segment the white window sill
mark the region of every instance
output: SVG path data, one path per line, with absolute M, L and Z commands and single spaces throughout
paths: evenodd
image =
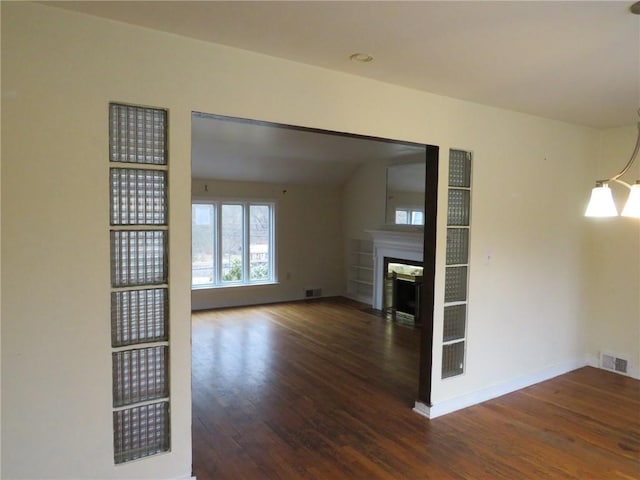
M 277 281 L 273 281 L 271 282 L 264 282 L 258 283 L 244 284 L 236 283 L 238 284 L 216 285 L 200 285 L 192 286 L 191 289 L 192 291 L 211 290 L 219 290 L 241 288 L 251 288 L 269 286 L 279 285 L 281 283 Z

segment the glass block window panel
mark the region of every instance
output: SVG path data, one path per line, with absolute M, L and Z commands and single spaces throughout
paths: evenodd
M 447 231 L 446 256 L 446 265 L 468 264 L 468 250 L 469 230 L 465 228 L 448 228 Z
M 250 280 L 255 281 L 268 280 L 271 278 L 270 269 L 270 261 L 271 256 L 269 251 L 271 244 L 271 209 L 269 205 L 249 205 L 249 272 Z
M 239 282 L 243 280 L 243 266 L 244 226 L 243 205 L 227 204 L 221 205 L 221 238 L 222 282 Z
M 154 285 L 167 283 L 167 261 L 166 257 L 167 231 L 111 231 L 111 275 L 113 287 L 120 287 L 144 285 Z
M 168 302 L 167 289 L 152 289 L 112 292 L 111 299 L 112 346 L 117 347 L 159 341 L 166 341 L 168 337 Z
M 466 304 L 460 304 L 462 305 L 445 306 L 444 311 L 444 318 L 443 341 L 446 342 L 463 339 L 465 337 L 466 317 Z
M 167 112 L 164 110 L 117 104 L 110 104 L 110 161 L 115 162 L 121 162 L 163 165 L 167 165 Z
M 167 205 L 167 175 L 166 171 L 120 168 L 112 168 L 110 172 L 111 182 L 111 225 L 166 225 Z
M 443 346 L 442 361 L 442 378 L 446 378 L 462 374 L 464 371 L 464 349 L 465 347 L 464 342 L 456 342 L 458 343 L 449 344 Z
M 469 226 L 470 210 L 470 192 L 467 190 L 449 189 L 448 196 L 448 205 L 447 224 L 451 226 Z
M 463 301 L 465 301 L 467 296 L 467 266 L 462 266 L 460 267 L 446 267 L 445 278 L 445 303 Z
M 156 404 L 145 405 L 113 412 L 115 464 L 117 464 L 141 458 L 162 452 L 169 451 L 170 447 L 169 434 L 169 402 L 161 402 Z
M 118 407 L 160 398 L 168 397 L 168 347 L 163 346 L 121 351 L 112 353 L 113 373 L 113 401 L 114 407 Z
M 470 188 L 471 184 L 471 160 L 468 152 L 457 150 L 450 150 L 449 161 L 449 186 Z

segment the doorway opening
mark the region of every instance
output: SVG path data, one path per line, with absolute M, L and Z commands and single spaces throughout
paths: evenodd
M 420 306 L 413 311 L 415 325 L 420 325 L 418 388 L 418 400 L 430 404 L 431 382 L 437 193 L 438 147 L 395 140 L 195 112 L 192 116 L 192 201 L 198 205 L 212 205 L 207 214 L 193 215 L 192 228 L 215 232 L 211 237 L 193 235 L 192 258 L 198 281 L 192 284 L 192 311 L 269 304 L 305 300 L 308 291 L 319 292 L 328 298 L 347 294 L 350 240 L 354 237 L 368 239 L 367 230 L 378 228 L 385 223 L 387 195 L 385 191 L 385 175 L 389 165 L 408 164 L 417 160 L 425 164 L 424 178 L 420 180 L 426 187 L 420 211 L 424 225 L 424 236 L 421 288 L 408 301 Z M 229 341 L 252 342 L 257 331 L 242 332 L 241 339 L 230 336 Z M 259 218 L 251 217 L 251 208 L 266 206 L 273 210 Z M 222 344 L 211 345 L 211 361 Z M 264 277 L 251 273 L 265 270 Z M 264 343 L 260 348 L 277 348 Z M 218 280 L 205 283 L 204 277 Z

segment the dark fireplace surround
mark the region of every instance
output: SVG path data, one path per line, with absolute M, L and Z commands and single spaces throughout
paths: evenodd
M 420 326 L 420 303 L 423 280 L 423 262 L 390 257 L 384 257 L 383 311 L 387 319 L 403 324 L 413 326 Z

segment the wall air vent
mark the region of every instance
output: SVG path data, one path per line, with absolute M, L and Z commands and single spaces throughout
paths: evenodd
M 320 288 L 313 288 L 311 289 L 305 289 L 305 298 L 317 298 L 322 296 L 322 289 Z
M 600 358 L 600 367 L 603 369 L 608 370 L 619 373 L 627 374 L 628 360 L 623 358 L 617 357 L 615 355 L 607 353 L 601 353 Z

